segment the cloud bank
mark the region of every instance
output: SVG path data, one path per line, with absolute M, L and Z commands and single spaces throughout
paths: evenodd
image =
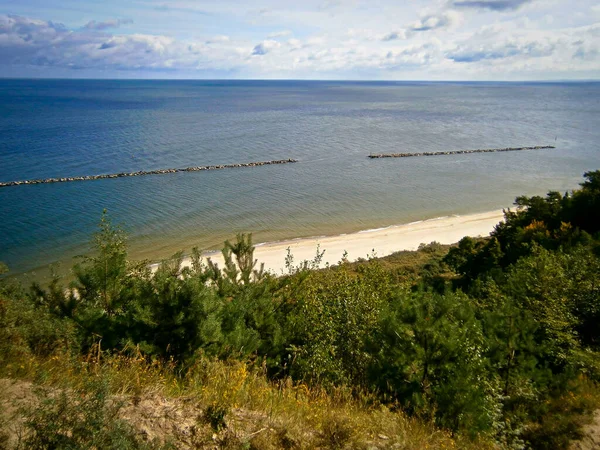
M 527 3 L 529 3 L 533 0 L 491 0 L 469 1 L 466 0 L 462 1 L 457 1 L 453 2 L 454 6 L 458 8 L 463 8 L 486 9 L 496 11 L 500 11 L 513 10 L 517 9 Z
M 150 1 L 148 12 L 132 19 L 87 20 L 82 24 L 53 21 L 13 14 L 0 14 L 0 76 L 76 76 L 211 77 L 264 78 L 469 79 L 538 79 L 597 78 L 600 73 L 600 11 L 592 0 L 582 0 L 579 14 L 565 15 L 564 11 L 575 9 L 571 3 L 559 1 L 544 3 L 539 0 L 418 1 L 422 8 L 409 8 L 387 0 L 383 0 L 384 10 L 373 14 L 367 1 L 330 2 L 324 7 L 322 2 L 306 4 L 278 2 L 232 14 L 227 0 L 222 3 L 179 3 L 164 9 Z M 187 11 L 194 8 L 201 12 L 192 19 Z M 169 28 L 165 16 L 172 17 L 173 28 Z M 116 9 L 114 16 L 126 16 Z M 119 32 L 127 24 L 127 33 Z
M 130 19 L 112 19 L 108 20 L 99 22 L 93 20 L 87 23 L 83 28 L 90 30 L 104 30 L 114 28 L 118 28 L 122 25 L 131 24 L 134 22 Z

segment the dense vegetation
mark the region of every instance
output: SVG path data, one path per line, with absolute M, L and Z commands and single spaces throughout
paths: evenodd
M 166 368 L 175 385 L 208 364 L 227 364 L 262 373 L 267 386 L 303 386 L 332 396 L 341 389 L 349 395 L 346 406 L 360 401 L 367 410 L 406 414 L 426 423 L 432 423 L 459 439 L 507 448 L 563 448 L 577 436 L 584 416 L 598 405 L 600 327 L 600 171 L 586 173 L 580 189 L 569 194 L 551 192 L 545 197 L 519 197 L 488 239 L 465 238 L 449 249 L 433 242 L 418 251 L 352 263 L 343 260 L 336 266 L 318 270 L 322 254 L 318 250 L 314 260 L 295 265 L 291 255 L 287 255 L 287 275 L 275 278 L 256 265 L 251 236 L 241 235 L 224 245 L 225 268 L 203 260 L 194 248 L 191 267 L 182 267 L 182 254 L 176 254 L 153 272 L 147 262 L 128 261 L 125 234 L 104 215 L 93 241 L 93 252 L 72 268 L 74 281 L 67 285 L 57 276 L 47 288 L 35 284 L 29 290 L 4 280 L 0 288 L 0 353 L 6 363 L 0 371 L 2 377 L 48 377 L 48 361 L 78 360 L 78 373 L 84 373 L 83 362 L 132 358 L 150 367 Z M 30 447 L 57 448 L 58 437 L 73 440 L 87 426 L 105 430 L 94 435 L 105 448 L 141 448 L 129 431 L 107 432 L 124 429 L 116 419 L 99 426 L 110 406 L 98 401 L 105 388 L 96 386 L 90 401 L 99 417 L 73 412 L 91 423 L 64 428 L 39 427 L 58 413 L 62 399 L 49 396 L 37 419 L 25 423 Z M 204 413 L 215 430 L 223 427 L 235 401 L 223 391 L 214 394 Z M 323 446 L 353 445 L 351 427 L 335 422 L 317 425 L 331 438 Z M 306 448 L 298 440 L 277 441 L 284 448 Z M 25 370 L 24 361 L 33 361 L 45 370 Z M 70 449 L 90 446 L 72 441 Z M 120 444 L 110 441 L 120 435 Z

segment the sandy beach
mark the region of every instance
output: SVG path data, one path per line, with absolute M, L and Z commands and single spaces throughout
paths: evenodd
M 487 236 L 503 218 L 502 209 L 489 212 L 432 219 L 401 225 L 396 225 L 380 229 L 361 231 L 349 234 L 333 236 L 298 239 L 260 244 L 256 244 L 255 257 L 260 263 L 264 263 L 266 269 L 277 275 L 284 273 L 287 248 L 291 250 L 296 265 L 305 260 L 313 260 L 319 245 L 320 250 L 325 250 L 321 266 L 338 263 L 346 251 L 349 260 L 353 261 L 374 254 L 378 257 L 386 256 L 398 251 L 417 249 L 420 244 L 435 241 L 444 244 L 457 243 L 463 236 Z M 204 254 L 223 267 L 223 259 L 220 253 Z M 187 257 L 182 264 L 189 265 L 191 261 Z

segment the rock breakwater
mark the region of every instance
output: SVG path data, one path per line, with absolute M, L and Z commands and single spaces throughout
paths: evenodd
M 382 158 L 399 158 L 412 157 L 431 156 L 454 155 L 462 154 L 483 153 L 518 151 L 533 150 L 550 149 L 554 149 L 554 146 L 536 146 L 532 147 L 514 147 L 508 148 L 486 149 L 465 150 L 451 151 L 429 152 L 407 153 L 374 154 L 367 155 L 368 157 L 373 159 Z
M 183 168 L 161 169 L 148 171 L 126 172 L 112 174 L 108 174 L 81 176 L 53 178 L 38 179 L 18 181 L 0 182 L 0 187 L 55 183 L 96 180 L 138 176 L 151 175 L 158 175 L 185 172 L 194 172 L 199 171 L 251 167 L 255 167 L 268 165 L 294 163 L 298 160 L 291 159 L 265 161 L 245 163 L 216 165 L 204 166 L 198 166 Z

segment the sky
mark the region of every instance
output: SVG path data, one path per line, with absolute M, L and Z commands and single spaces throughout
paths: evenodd
M 251 0 L 0 0 L 0 77 L 100 78 L 285 79 L 389 80 L 557 80 L 600 79 L 600 0 Z

